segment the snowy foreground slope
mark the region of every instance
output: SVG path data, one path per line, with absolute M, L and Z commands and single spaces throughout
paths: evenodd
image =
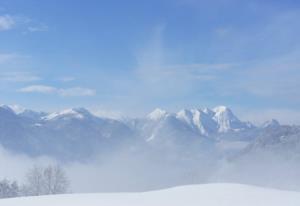
M 205 184 L 203 185 L 183 186 L 164 190 L 141 193 L 122 193 L 100 194 L 77 194 L 65 195 L 49 196 L 31 197 L 10 199 L 0 200 L 0 205 L 7 206 L 88 206 L 153 206 L 197 206 L 201 205 L 206 206 L 300 206 L 300 192 L 284 191 L 237 184 Z

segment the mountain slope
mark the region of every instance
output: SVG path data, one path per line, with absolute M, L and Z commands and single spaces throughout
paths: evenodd
M 120 145 L 134 138 L 133 132 L 123 123 L 116 120 L 101 118 L 95 116 L 85 109 L 79 108 L 70 109 L 48 114 L 46 113 L 40 113 L 28 110 L 18 113 L 14 111 L 8 106 L 2 106 L 0 109 L 0 142 L 5 148 L 19 153 L 23 153 L 34 156 L 45 155 L 53 156 L 59 159 L 82 159 L 97 153 L 106 151 L 107 152 L 114 150 Z
M 143 118 L 119 120 L 97 117 L 84 108 L 74 108 L 52 113 L 36 112 L 31 110 L 21 109 L 19 107 L 2 105 L 0 108 L 0 144 L 6 149 L 19 153 L 23 153 L 34 156 L 48 155 L 65 160 L 74 160 L 83 159 L 97 155 L 107 155 L 121 149 L 129 151 L 159 151 L 166 154 L 171 152 L 180 154 L 184 156 L 188 154 L 189 158 L 210 153 L 210 157 L 227 154 L 238 153 L 247 147 L 246 151 L 252 150 L 259 147 L 263 144 L 270 144 L 274 141 L 278 141 L 283 136 L 287 136 L 283 139 L 291 139 L 288 131 L 275 120 L 266 123 L 260 127 L 254 127 L 251 123 L 242 121 L 237 118 L 229 108 L 222 106 L 217 107 L 211 110 L 207 108 L 203 109 L 184 109 L 176 113 L 170 113 L 161 109 L 157 109 Z M 297 144 L 300 131 L 294 129 L 293 134 L 293 142 Z M 281 145 L 288 145 L 283 141 L 279 141 Z

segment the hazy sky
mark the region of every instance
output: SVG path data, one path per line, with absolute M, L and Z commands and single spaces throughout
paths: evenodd
M 192 0 L 134 0 L 122 1 L 111 0 L 107 1 L 97 0 L 51 0 L 46 1 L 32 0 L 0 0 L 0 104 L 18 104 L 26 107 L 43 110 L 57 110 L 62 108 L 83 106 L 97 110 L 106 110 L 139 115 L 158 107 L 173 111 L 183 108 L 208 107 L 219 105 L 228 105 L 246 118 L 259 120 L 274 117 L 288 123 L 300 123 L 300 1 L 284 0 L 249 1 L 237 0 L 212 0 L 208 1 Z

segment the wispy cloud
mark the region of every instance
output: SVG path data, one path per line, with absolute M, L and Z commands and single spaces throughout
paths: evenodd
M 147 34 L 149 38 L 135 51 L 136 67 L 133 74 L 132 81 L 128 83 L 124 81 L 124 97 L 120 97 L 125 101 L 137 102 L 147 108 L 163 104 L 167 107 L 183 107 L 219 104 L 225 104 L 235 106 L 239 104 L 245 104 L 245 106 L 262 107 L 267 104 L 271 107 L 286 106 L 300 102 L 300 71 L 300 50 L 299 37 L 300 33 L 299 22 L 300 13 L 292 13 L 278 12 L 270 18 L 266 18 L 250 26 L 248 21 L 243 27 L 239 24 L 223 24 L 215 26 L 211 25 L 209 38 L 204 35 L 208 42 L 195 41 L 199 46 L 183 46 L 172 39 L 168 39 L 172 30 L 172 25 L 159 25 Z M 198 54 L 194 54 L 195 50 Z
M 10 30 L 15 29 L 21 30 L 23 34 L 31 33 L 36 32 L 44 32 L 49 30 L 49 28 L 45 23 L 41 23 L 26 16 L 14 15 L 6 14 L 4 15 L 0 15 L 0 31 L 6 31 Z
M 251 69 L 242 73 L 244 75 L 248 77 L 244 81 L 240 81 L 238 85 L 246 91 L 252 94 L 268 98 L 273 97 L 284 98 L 288 101 L 295 101 L 300 102 L 300 92 L 298 88 L 300 87 L 300 83 L 299 81 L 300 75 L 299 71 L 300 67 L 300 62 L 299 60 L 300 52 L 295 52 L 297 53 L 292 53 L 282 56 L 276 58 L 272 58 L 268 60 L 252 65 Z
M 59 81 L 64 82 L 70 82 L 76 80 L 76 78 L 71 76 L 68 76 L 64 77 L 58 78 Z
M 22 88 L 18 90 L 19 92 L 28 93 L 41 93 L 46 94 L 55 93 L 57 92 L 57 88 L 49 86 L 43 85 L 32 85 L 30 86 L 29 86 Z
M 213 87 L 214 91 L 220 96 L 224 96 L 224 99 L 234 97 L 239 100 L 243 95 L 251 97 L 248 101 L 258 104 L 264 101 L 271 106 L 274 103 L 284 105 L 299 104 L 300 100 L 300 84 L 299 80 L 300 76 L 300 48 L 299 39 L 300 31 L 297 20 L 300 16 L 299 10 L 277 13 L 271 18 L 267 18 L 251 27 L 234 27 L 234 26 L 218 28 L 215 30 L 214 41 L 210 46 L 217 58 L 222 60 L 235 59 L 239 62 L 233 65 L 232 69 L 225 72 L 214 73 L 218 80 Z
M 141 94 L 148 89 L 148 94 L 153 94 L 156 98 L 160 96 L 169 97 L 173 96 L 182 97 L 196 90 L 198 92 L 206 87 L 207 84 L 221 77 L 226 72 L 238 66 L 237 64 L 229 62 L 214 62 L 210 63 L 197 61 L 193 63 L 180 63 L 177 59 L 173 51 L 167 48 L 164 41 L 166 28 L 165 25 L 158 25 L 154 30 L 152 36 L 147 44 L 137 52 L 136 59 L 137 63 L 136 74 L 140 82 Z
M 191 80 L 191 79 L 198 80 L 210 80 L 215 79 L 216 75 L 220 73 L 230 69 L 237 66 L 237 65 L 229 63 L 218 63 L 204 64 L 198 63 L 196 64 L 183 64 L 167 65 L 160 70 L 162 70 L 161 72 L 166 74 L 170 76 L 174 75 L 178 77 L 178 76 L 185 77 Z
M 8 14 L 0 16 L 0 31 L 5 31 L 10 30 L 15 26 L 16 22 L 14 18 L 10 15 L 6 15 Z
M 1 81 L 16 82 L 29 82 L 38 81 L 42 79 L 42 78 L 36 75 L 34 75 L 29 73 L 19 72 L 12 72 L 8 73 L 4 73 L 0 74 L 0 79 Z
M 92 89 L 79 87 L 65 88 L 58 88 L 50 86 L 44 85 L 32 85 L 20 89 L 17 91 L 24 93 L 32 93 L 51 94 L 56 94 L 60 96 L 70 97 L 81 96 L 92 96 L 96 95 L 96 91 Z
M 29 26 L 28 29 L 29 32 L 43 32 L 48 31 L 49 27 L 48 26 L 44 24 L 39 24 L 41 25 L 37 25 Z
M 96 91 L 92 89 L 79 87 L 74 87 L 72 88 L 62 89 L 58 89 L 58 91 L 59 95 L 64 96 L 92 96 L 96 95 Z
M 19 58 L 19 55 L 12 53 L 0 53 L 0 64 L 6 63 L 14 60 L 17 58 Z

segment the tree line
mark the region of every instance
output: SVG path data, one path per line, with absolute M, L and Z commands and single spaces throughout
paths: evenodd
M 67 193 L 69 188 L 69 181 L 64 170 L 58 165 L 48 165 L 50 166 L 43 167 L 35 166 L 28 171 L 25 178 L 25 182 L 20 185 L 17 181 L 13 181 L 6 179 L 0 180 L 0 198 L 8 198 L 24 196 L 35 196 L 56 194 L 60 194 Z

